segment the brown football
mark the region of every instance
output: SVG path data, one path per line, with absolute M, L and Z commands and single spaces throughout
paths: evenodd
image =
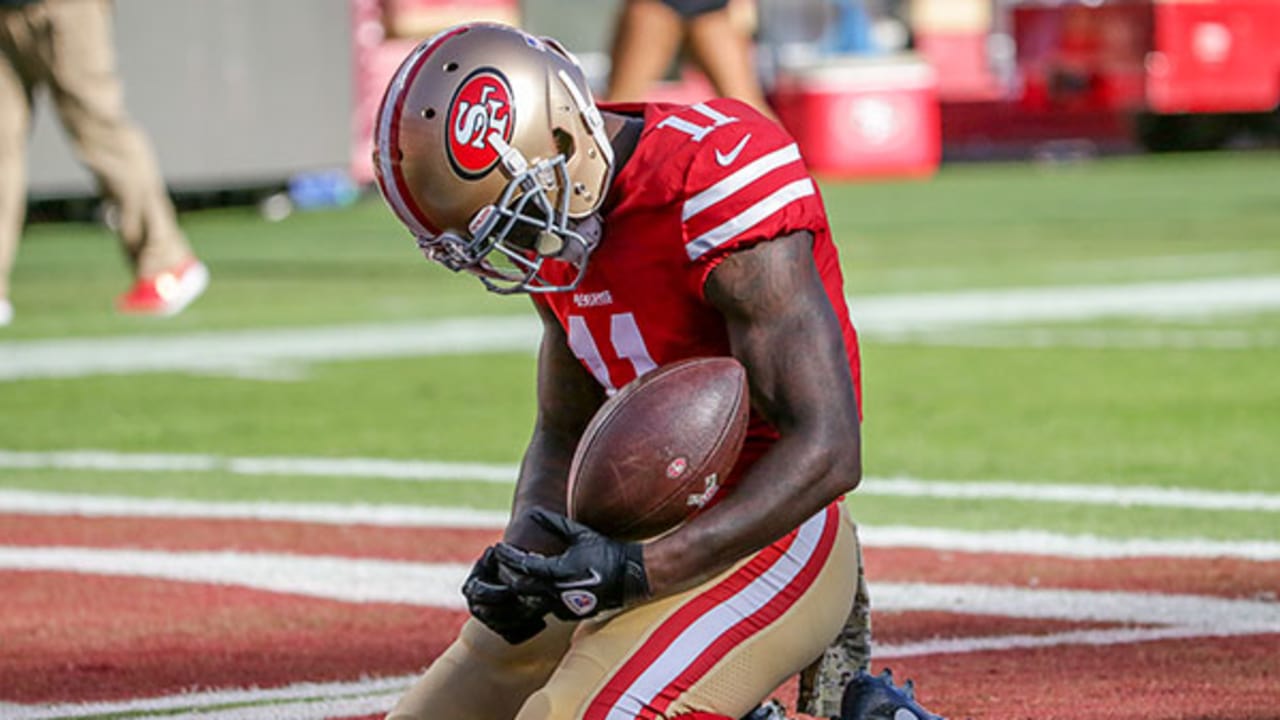
M 711 499 L 735 463 L 742 447 L 748 423 L 749 398 L 745 368 L 732 357 L 698 357 L 660 366 L 630 383 L 603 404 L 586 429 L 575 452 L 568 478 L 568 514 L 573 518 L 610 537 L 622 540 L 638 540 L 657 536 L 680 524 Z

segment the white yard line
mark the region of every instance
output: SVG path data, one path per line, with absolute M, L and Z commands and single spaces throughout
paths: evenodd
M 270 553 L 248 553 L 232 551 L 178 552 L 80 547 L 32 547 L 0 546 L 0 568 L 12 570 L 36 570 L 151 578 L 242 587 L 356 603 L 384 602 L 456 609 L 466 608 L 459 590 L 471 565 L 454 563 L 428 564 L 393 560 Z
M 1140 625 L 1167 625 L 1211 631 L 1219 629 L 1246 632 L 1280 632 L 1280 603 L 1265 601 L 1164 593 L 1060 589 L 1051 588 L 929 583 L 876 583 L 870 584 L 876 610 L 883 612 L 943 611 L 963 614 L 1080 622 L 1101 622 Z
M 39 547 L 0 545 L 0 569 L 16 571 L 45 571 L 146 578 L 214 584 L 356 603 L 390 603 L 450 609 L 465 608 L 460 589 L 470 565 L 449 563 L 423 563 L 377 559 L 228 551 L 203 552 L 74 547 Z M 1193 595 L 932 583 L 871 583 L 871 589 L 879 612 L 938 611 L 1020 618 L 1174 626 L 1214 631 L 1280 632 L 1280 603 Z
M 1074 321 L 1099 318 L 1182 318 L 1209 317 L 1217 314 L 1258 312 L 1280 307 L 1280 276 L 1251 277 L 1102 286 L 1061 286 L 850 298 L 850 307 L 860 332 L 896 334 L 906 331 L 1049 321 Z
M 283 328 L 190 334 L 0 342 L 0 380 L 162 372 L 185 372 L 269 377 L 294 375 L 296 366 L 317 362 L 491 352 L 533 352 L 541 332 L 533 316 L 470 318 L 407 324 L 379 324 L 298 328 Z
M 1071 535 L 1032 530 L 973 531 L 923 527 L 859 525 L 860 540 L 869 547 L 913 548 L 955 552 L 1033 555 L 1083 559 L 1111 559 L 1157 557 L 1196 558 L 1233 558 L 1266 562 L 1280 560 L 1280 543 L 1260 540 L 1226 541 L 1192 537 L 1169 539 L 1143 538 L 1108 538 L 1089 535 Z
M 418 481 L 470 481 L 511 484 L 518 473 L 518 465 L 362 458 L 288 457 L 243 457 L 191 454 L 124 453 L 101 450 L 75 450 L 40 452 L 0 450 L 0 469 L 54 469 L 114 472 L 225 472 L 242 475 L 284 475 L 304 477 L 344 477 Z M 867 495 L 1049 502 L 1127 507 L 1155 507 L 1258 512 L 1280 512 L 1280 494 L 1162 487 L 1032 483 L 1005 481 L 968 481 L 928 480 L 900 477 L 865 477 L 856 494 Z
M 1003 481 L 944 481 L 899 477 L 880 478 L 873 477 L 864 479 L 855 494 L 964 499 L 994 499 L 1133 507 L 1137 506 L 1265 512 L 1280 512 L 1280 494 L 1239 491 L 1226 491 L 1160 487 L 1030 483 Z
M 499 529 L 505 526 L 509 513 L 458 507 L 436 507 L 409 505 L 374 505 L 359 503 L 297 503 L 266 501 L 209 501 L 105 495 L 95 495 L 0 489 L 0 514 L 7 513 L 31 515 L 65 515 L 85 517 L 168 518 L 299 522 L 344 525 L 369 525 L 389 527 L 425 527 L 483 529 Z
M 301 522 L 326 524 L 404 527 L 467 528 L 497 530 L 506 525 L 507 513 L 466 508 L 390 505 L 265 502 L 226 502 L 61 493 L 6 489 L 0 489 L 0 514 L 211 519 Z M 1066 535 L 1033 530 L 973 531 L 926 527 L 859 525 L 861 542 L 870 547 L 912 548 L 975 553 L 1011 553 L 1089 559 L 1152 557 L 1209 558 L 1226 557 L 1260 561 L 1280 561 L 1280 542 L 1260 541 L 1225 541 L 1200 538 L 1155 539 L 1151 538 L 1107 538 L 1085 535 Z
M 97 375 L 172 372 L 226 374 L 270 379 L 295 377 L 309 363 L 345 360 L 488 352 L 533 352 L 541 331 L 533 316 L 497 316 L 414 323 L 266 329 L 174 335 L 112 337 L 0 342 L 0 381 Z M 1033 322 L 1074 321 L 1097 318 L 1180 318 L 1269 311 L 1280 308 L 1280 276 L 1266 276 L 1102 286 L 1065 286 L 858 297 L 849 298 L 858 329 L 867 337 L 891 339 L 964 328 Z
M 278 457 L 233 457 L 197 454 L 126 453 L 101 450 L 78 450 L 43 452 L 25 452 L 0 450 L 0 469 L 62 469 L 141 472 L 224 472 L 243 475 L 339 476 L 421 481 L 449 480 L 513 483 L 519 468 L 515 465 L 382 459 L 370 458 Z

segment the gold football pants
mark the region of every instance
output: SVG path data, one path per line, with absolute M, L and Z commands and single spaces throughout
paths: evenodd
M 841 503 L 813 516 L 790 535 L 697 588 L 575 625 L 551 620 L 548 628 L 528 642 L 513 647 L 473 619 L 467 622 L 457 640 L 442 654 L 388 716 L 389 720 L 602 720 L 608 716 L 669 718 L 696 711 L 739 719 L 777 687 L 821 657 L 833 642 L 847 634 L 846 621 L 867 615 L 854 607 L 860 597 L 860 554 L 854 528 Z

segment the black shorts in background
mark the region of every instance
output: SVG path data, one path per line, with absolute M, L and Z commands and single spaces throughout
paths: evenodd
M 726 7 L 729 0 L 660 0 L 666 5 L 670 7 L 686 19 L 710 12 L 720 10 Z

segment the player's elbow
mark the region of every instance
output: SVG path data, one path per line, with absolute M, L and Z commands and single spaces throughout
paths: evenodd
M 862 474 L 862 460 L 860 434 L 856 424 L 849 428 L 833 429 L 823 434 L 822 449 L 825 484 L 833 499 L 856 489 L 861 482 Z
M 856 436 L 852 442 L 846 441 L 846 447 L 842 448 L 833 466 L 833 473 L 836 485 L 840 488 L 840 494 L 852 492 L 860 485 L 862 478 L 862 462 L 860 444 Z

